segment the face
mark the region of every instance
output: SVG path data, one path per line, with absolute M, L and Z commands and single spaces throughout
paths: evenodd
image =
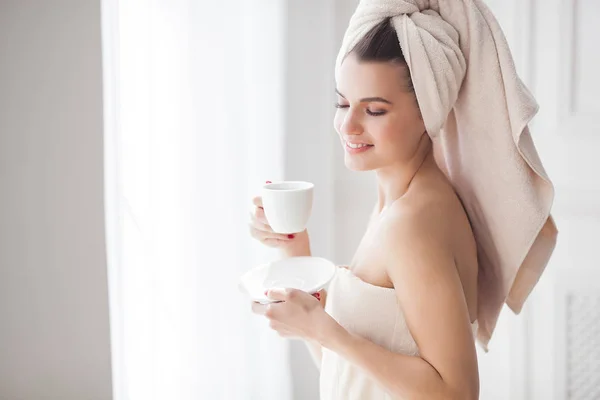
M 415 155 L 421 136 L 426 132 L 414 95 L 406 86 L 407 68 L 393 63 L 373 62 L 363 62 L 358 60 L 355 55 L 349 54 L 340 67 L 337 85 L 337 110 L 334 120 L 334 126 L 340 138 L 345 154 L 345 164 L 350 170 L 362 171 L 378 169 L 406 163 Z

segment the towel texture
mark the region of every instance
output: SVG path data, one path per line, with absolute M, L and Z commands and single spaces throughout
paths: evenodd
M 351 18 L 336 61 L 336 78 L 342 61 L 363 36 L 384 19 L 391 18 L 412 78 L 415 91 L 427 131 L 432 139 L 437 163 L 450 179 L 468 214 L 478 247 L 479 276 L 478 285 L 478 340 L 486 351 L 504 302 L 516 313 L 520 312 L 523 304 L 543 272 L 555 247 L 557 230 L 550 212 L 554 195 L 554 188 L 541 162 L 527 126 L 539 108 L 536 101 L 518 76 L 507 41 L 495 17 L 481 0 L 362 0 Z
M 419 349 L 409 330 L 394 289 L 372 285 L 360 279 L 350 269 L 338 268 L 336 273 L 329 286 L 327 300 L 325 309 L 342 327 L 392 352 L 415 356 L 419 355 Z M 397 399 L 363 369 L 327 348 L 323 348 L 320 369 L 320 400 L 388 400 Z M 473 335 L 477 333 L 477 321 L 472 324 Z

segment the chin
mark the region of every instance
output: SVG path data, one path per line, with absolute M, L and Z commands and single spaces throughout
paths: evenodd
M 345 160 L 345 165 L 348 170 L 359 172 L 362 171 L 369 171 L 375 169 L 375 167 L 369 163 L 366 163 L 362 160 L 353 159 L 353 158 L 346 155 Z

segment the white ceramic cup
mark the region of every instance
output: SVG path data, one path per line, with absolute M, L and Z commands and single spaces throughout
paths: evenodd
M 310 182 L 296 181 L 283 181 L 265 184 L 262 189 L 262 199 L 265 215 L 268 222 L 274 232 L 284 234 L 291 234 L 304 231 L 309 220 L 312 210 L 314 185 Z

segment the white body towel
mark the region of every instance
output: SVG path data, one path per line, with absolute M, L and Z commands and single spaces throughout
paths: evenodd
M 408 355 L 419 355 L 418 348 L 409 331 L 394 289 L 375 286 L 356 277 L 349 269 L 339 268 L 329 287 L 326 305 L 326 311 L 347 330 L 371 341 L 391 351 Z M 394 398 L 361 369 L 328 349 L 323 348 L 320 376 L 320 400 L 386 400 Z M 474 335 L 477 328 L 477 323 L 473 324 Z

